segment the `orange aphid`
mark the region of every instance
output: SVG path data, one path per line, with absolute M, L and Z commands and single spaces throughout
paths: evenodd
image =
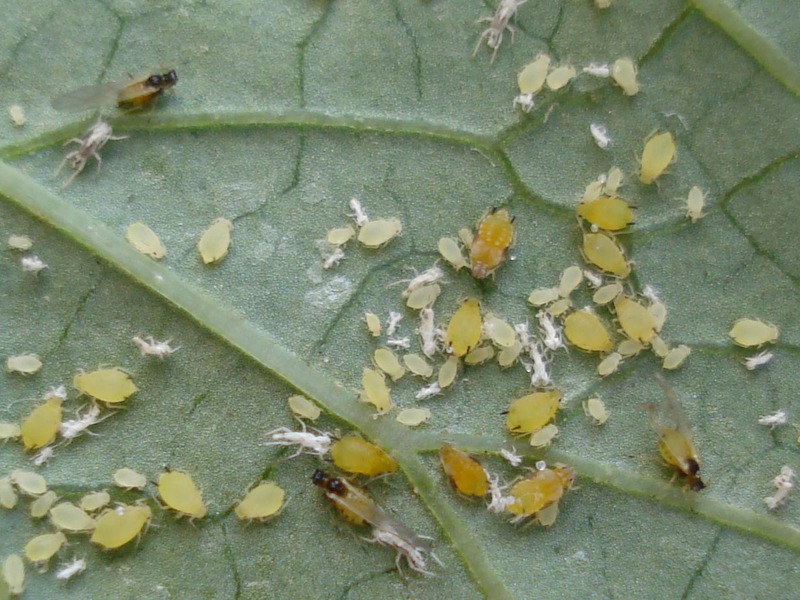
M 482 279 L 490 275 L 494 270 L 498 268 L 505 258 L 507 250 L 513 240 L 514 232 L 513 219 L 506 209 L 496 209 L 492 208 L 479 222 L 470 253 L 470 259 L 471 273 L 475 278 Z
M 459 493 L 470 496 L 482 497 L 487 494 L 488 484 L 486 473 L 478 461 L 466 453 L 445 445 L 438 453 L 444 470 L 454 487 Z

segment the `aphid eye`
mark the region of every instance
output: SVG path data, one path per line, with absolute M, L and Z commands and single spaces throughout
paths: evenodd
M 146 79 L 146 84 L 150 87 L 161 87 L 163 79 L 160 75 L 152 75 Z
M 342 496 L 346 495 L 346 489 L 344 485 L 340 479 L 334 478 L 329 481 L 327 485 L 328 491 L 337 495 Z
M 163 83 L 173 85 L 177 84 L 178 78 L 175 70 L 170 70 L 163 78 Z
M 323 485 L 326 478 L 325 472 L 318 468 L 313 474 L 311 479 L 313 484 L 318 485 Z

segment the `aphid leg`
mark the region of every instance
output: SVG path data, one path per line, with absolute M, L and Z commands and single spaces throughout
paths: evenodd
M 472 59 L 476 56 L 483 41 L 493 30 L 491 28 L 487 28 L 487 29 L 483 31 L 477 42 L 471 57 Z M 487 20 L 491 20 L 490 16 L 479 20 L 476 22 L 482 22 Z

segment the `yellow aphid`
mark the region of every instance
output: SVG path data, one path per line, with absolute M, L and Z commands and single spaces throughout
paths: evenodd
M 42 368 L 43 364 L 37 354 L 23 354 L 22 355 L 10 356 L 5 360 L 5 370 L 11 373 L 16 373 L 24 375 L 32 375 L 36 373 Z
M 513 346 L 517 338 L 514 328 L 506 321 L 498 317 L 490 312 L 485 315 L 483 322 L 483 328 L 488 338 L 498 347 L 505 348 Z
M 479 346 L 470 351 L 464 358 L 465 364 L 472 365 L 476 365 L 484 363 L 490 360 L 494 357 L 495 353 L 494 349 L 488 345 Z
M 400 411 L 396 417 L 396 421 L 406 426 L 415 427 L 429 420 L 431 416 L 431 411 L 427 408 L 408 408 Z
M 693 223 L 705 216 L 703 210 L 706 203 L 706 195 L 698 186 L 694 186 L 690 189 L 685 204 L 686 216 Z
M 651 425 L 657 432 L 659 436 L 659 451 L 664 460 L 684 475 L 694 491 L 702 490 L 705 486 L 700 477 L 699 457 L 694 447 L 691 429 L 676 395 L 659 374 L 656 379 L 666 395 L 664 402 L 657 404 L 650 403 L 643 405 L 648 411 Z
M 497 354 L 497 359 L 498 365 L 502 368 L 507 368 L 515 364 L 523 348 L 522 344 L 519 340 L 515 340 L 515 342 L 512 346 L 504 348 Z
M 397 471 L 398 463 L 377 446 L 354 434 L 348 434 L 333 444 L 330 451 L 335 465 L 341 469 L 351 473 L 372 476 Z
M 444 389 L 452 385 L 456 378 L 458 372 L 459 360 L 457 356 L 453 355 L 448 358 L 440 368 L 437 380 L 440 388 Z
M 6 559 L 3 565 L 2 574 L 7 586 L 8 592 L 12 595 L 21 595 L 25 588 L 25 568 L 21 557 L 16 554 L 11 554 Z
M 587 260 L 602 270 L 611 273 L 620 277 L 627 277 L 630 273 L 631 269 L 630 264 L 626 261 L 624 253 L 614 237 L 610 234 L 599 232 L 597 233 L 588 233 L 584 234 L 583 243 L 583 252 Z
M 40 535 L 31 539 L 25 546 L 24 550 L 26 558 L 33 563 L 47 561 L 55 555 L 67 541 L 65 535 L 61 532 Z
M 33 242 L 29 236 L 25 235 L 10 235 L 7 242 L 10 249 L 18 251 L 23 252 L 30 250 L 33 246 Z
M 18 501 L 18 496 L 14 487 L 8 477 L 0 478 L 0 507 L 10 510 L 16 506 Z
M 547 75 L 546 82 L 547 87 L 551 90 L 556 91 L 567 85 L 576 75 L 576 68 L 570 65 L 564 65 L 554 69 Z
M 628 358 L 636 355 L 642 351 L 645 347 L 641 342 L 626 338 L 620 342 L 617 347 L 617 352 L 624 358 Z M 651 347 L 655 348 L 655 339 L 659 336 L 654 336 L 651 340 Z
M 485 470 L 478 461 L 466 453 L 445 445 L 440 451 L 439 455 L 444 471 L 454 488 L 463 495 L 479 497 L 485 496 L 488 490 L 488 482 Z
M 302 419 L 307 419 L 314 421 L 319 418 L 322 412 L 318 406 L 302 395 L 293 395 L 288 398 L 287 402 L 290 409 L 295 416 Z
M 615 195 L 618 190 L 621 186 L 624 178 L 624 175 L 621 169 L 615 166 L 609 170 L 603 190 L 605 194 L 611 196 Z
M 53 397 L 36 407 L 22 423 L 20 429 L 23 445 L 28 450 L 34 450 L 49 445 L 55 438 L 61 425 L 62 413 L 62 399 Z
M 415 375 L 425 378 L 431 377 L 433 373 L 433 368 L 421 355 L 414 353 L 410 354 L 403 355 L 403 361 L 408 370 Z
M 653 325 L 656 332 L 661 332 L 665 323 L 667 316 L 667 309 L 665 304 L 659 301 L 652 301 L 646 308 L 653 318 Z
M 140 222 L 135 222 L 126 229 L 125 236 L 126 240 L 139 252 L 154 259 L 160 259 L 164 257 L 166 253 L 166 248 L 156 233 L 146 225 Z
M 606 407 L 604 403 L 600 398 L 595 397 L 587 399 L 583 404 L 583 407 L 585 414 L 593 419 L 596 425 L 603 425 L 607 420 L 609 415 Z
M 241 501 L 234 509 L 236 516 L 241 520 L 264 520 L 276 515 L 284 504 L 285 494 L 284 490 L 272 482 L 264 481 L 249 491 Z
M 47 484 L 45 478 L 37 473 L 19 469 L 11 471 L 10 478 L 11 482 L 15 484 L 23 493 L 29 496 L 39 496 L 43 494 L 47 491 Z
M 513 219 L 506 209 L 493 209 L 480 220 L 470 253 L 470 266 L 473 277 L 482 279 L 490 275 L 501 265 L 505 258 L 507 250 L 513 240 L 514 234 Z
M 617 231 L 625 228 L 634 220 L 634 214 L 627 202 L 617 197 L 602 196 L 597 199 L 587 203 L 583 203 L 579 204 L 576 210 L 577 214 L 588 222 L 608 231 Z
M 569 297 L 572 292 L 580 285 L 584 278 L 582 269 L 576 265 L 569 266 L 561 274 L 558 289 L 559 296 L 564 298 Z
M 607 356 L 598 364 L 597 370 L 598 376 L 605 377 L 616 372 L 622 361 L 622 355 L 616 352 L 612 352 Z
M 586 310 L 580 310 L 569 314 L 564 321 L 564 335 L 569 342 L 581 349 L 591 351 L 607 352 L 612 349 L 613 345 L 610 333 L 599 317 L 593 312 Z
M 670 351 L 670 348 L 666 341 L 665 341 L 658 335 L 654 335 L 650 341 L 651 349 L 655 355 L 661 358 L 665 358 Z
M 623 295 L 618 297 L 614 301 L 614 306 L 617 318 L 623 331 L 629 338 L 648 344 L 656 333 L 655 322 L 652 315 L 643 304 L 629 297 Z
M 111 498 L 109 493 L 105 491 L 99 491 L 97 492 L 91 492 L 83 496 L 80 500 L 79 505 L 82 510 L 88 512 L 94 512 L 106 506 L 110 503 Z
M 157 484 L 159 496 L 166 506 L 179 513 L 179 516 L 187 516 L 191 519 L 206 517 L 207 507 L 203 501 L 201 493 L 194 483 L 190 475 L 180 471 L 167 471 L 160 475 Z
M 381 321 L 379 317 L 375 314 L 371 312 L 367 311 L 364 315 L 364 320 L 370 333 L 374 337 L 378 337 L 381 332 Z
M 533 290 L 528 297 L 528 302 L 534 306 L 543 306 L 559 299 L 559 288 L 539 288 Z
M 201 258 L 205 264 L 211 264 L 222 260 L 228 253 L 231 242 L 231 233 L 233 225 L 228 219 L 221 217 L 214 220 L 208 228 L 202 233 L 197 245 Z
M 539 430 L 552 420 L 560 405 L 561 393 L 555 390 L 532 393 L 513 401 L 507 413 L 506 425 L 508 430 L 512 433 L 526 434 L 533 433 Z
M 775 343 L 779 335 L 779 331 L 777 327 L 773 325 L 757 319 L 743 318 L 735 322 L 729 334 L 735 344 L 744 347 L 755 347 L 760 346 L 766 343 Z
M 508 506 L 507 512 L 521 517 L 533 515 L 543 509 L 560 500 L 564 493 L 572 484 L 575 478 L 574 472 L 568 466 L 557 466 L 551 469 L 546 467 L 536 470 L 527 478 L 520 481 L 513 485 L 508 493 L 516 501 Z
M 553 303 L 546 308 L 547 313 L 554 317 L 558 317 L 568 311 L 572 306 L 572 302 L 570 298 L 562 298 Z
M 110 404 L 122 402 L 139 389 L 133 383 L 128 373 L 118 367 L 102 368 L 88 373 L 84 372 L 75 375 L 73 379 L 73 385 L 81 392 L 91 397 Z
M 368 248 L 378 248 L 386 244 L 401 233 L 402 229 L 402 225 L 399 219 L 394 218 L 370 221 L 362 226 L 359 231 L 358 240 L 361 244 Z
M 364 368 L 362 374 L 362 390 L 360 396 L 361 401 L 372 404 L 377 409 L 379 414 L 384 413 L 391 409 L 392 405 L 390 391 L 386 385 L 384 375 L 380 372 L 370 368 Z
M 455 239 L 448 237 L 442 237 L 438 243 L 438 249 L 443 258 L 457 271 L 470 265 L 464 257 L 458 243 Z
M 76 532 L 89 531 L 95 528 L 95 520 L 80 508 L 69 502 L 64 502 L 54 506 L 50 510 L 50 517 L 54 525 L 59 529 L 63 531 Z
M 682 344 L 668 351 L 662 362 L 662 367 L 667 370 L 673 370 L 678 368 L 681 366 L 691 353 L 691 348 Z
M 124 467 L 117 470 L 113 473 L 114 484 L 123 489 L 143 489 L 147 484 L 147 480 L 145 476 L 129 468 Z
M 405 375 L 405 368 L 401 365 L 399 360 L 395 354 L 389 348 L 377 348 L 373 355 L 373 359 L 377 367 L 386 374 L 390 376 L 393 381 L 396 381 Z
M 532 434 L 530 440 L 530 446 L 537 448 L 543 448 L 550 445 L 555 437 L 557 437 L 559 431 L 557 426 L 551 423 L 551 424 L 546 425 L 541 429 Z
M 152 517 L 152 510 L 146 505 L 119 505 L 106 511 L 97 519 L 95 528 L 90 541 L 106 549 L 113 549 L 123 546 L 138 536 Z
M 611 76 L 616 83 L 622 88 L 624 94 L 631 96 L 636 95 L 640 90 L 640 86 L 637 80 L 637 69 L 635 63 L 629 58 L 620 58 L 613 63 L 611 67 Z
M 413 291 L 406 300 L 406 305 L 410 308 L 417 310 L 423 308 L 432 306 L 440 294 L 441 292 L 441 287 L 437 284 L 432 284 L 430 285 L 425 285 Z
M 446 331 L 446 345 L 454 355 L 459 357 L 464 356 L 479 343 L 482 331 L 482 321 L 480 311 L 480 305 L 477 299 L 470 298 L 463 302 L 451 318 Z
M 58 498 L 54 491 L 47 491 L 32 502 L 29 508 L 31 517 L 35 519 L 39 519 L 42 518 L 48 514 L 52 506 L 54 505 Z
M 645 184 L 651 184 L 658 178 L 675 159 L 676 149 L 676 145 L 670 132 L 664 132 L 662 133 L 655 133 L 646 139 L 641 162 L 641 168 L 639 176 L 641 182 Z
M 470 249 L 474 240 L 474 234 L 471 229 L 465 227 L 458 230 L 458 236 L 465 248 Z
M 10 440 L 20 437 L 21 433 L 21 429 L 19 423 L 0 422 L 0 442 L 4 442 Z
M 624 292 L 621 282 L 616 281 L 615 282 L 602 286 L 595 291 L 592 297 L 593 302 L 598 305 L 604 305 L 612 301 Z
M 355 229 L 350 225 L 347 226 L 328 230 L 326 237 L 328 243 L 334 246 L 341 246 L 347 243 L 355 234 Z
M 521 94 L 536 94 L 541 90 L 546 81 L 550 64 L 550 57 L 545 54 L 540 54 L 530 63 L 525 66 L 519 73 L 517 79 L 519 89 Z

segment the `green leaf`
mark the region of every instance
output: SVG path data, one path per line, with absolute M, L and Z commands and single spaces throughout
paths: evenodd
M 797 434 L 791 426 L 766 429 L 756 419 L 780 409 L 798 421 L 797 374 L 800 370 L 800 267 L 793 196 L 800 183 L 797 18 L 793 3 L 640 0 L 597 10 L 591 2 L 527 2 L 519 7 L 514 44 L 507 31 L 493 65 L 485 43 L 469 58 L 493 6 L 478 2 L 434 0 L 185 3 L 75 2 L 58 4 L 36 0 L 8 7 L 0 31 L 0 106 L 22 105 L 29 121 L 22 128 L 0 118 L 0 238 L 25 232 L 48 268 L 37 276 L 21 272 L 18 254 L 4 249 L 0 258 L 0 354 L 37 352 L 46 365 L 35 377 L 0 376 L 0 421 L 23 419 L 50 385 L 69 384 L 75 372 L 102 364 L 128 368 L 140 390 L 90 435 L 60 447 L 41 471 L 61 497 L 75 500 L 87 491 L 112 487 L 111 472 L 125 465 L 155 478 L 165 466 L 190 472 L 211 507 L 208 518 L 189 524 L 160 509 L 139 544 L 113 553 L 99 552 L 77 535 L 59 557 L 86 557 L 90 568 L 67 586 L 28 568 L 28 597 L 402 597 L 752 597 L 796 588 L 800 507 L 794 499 L 773 514 L 763 504 L 782 465 L 797 466 Z M 466 369 L 452 390 L 426 402 L 434 417 L 418 430 L 409 430 L 357 401 L 361 371 L 377 344 L 360 321 L 364 311 L 403 310 L 402 335 L 414 336 L 415 314 L 402 308 L 397 282 L 435 262 L 437 239 L 473 225 L 488 205 L 510 204 L 518 226 L 513 258 L 486 284 L 450 271 L 435 310 L 442 323 L 467 294 L 511 322 L 536 321 L 525 299 L 533 288 L 555 285 L 562 269 L 581 260 L 573 206 L 587 183 L 614 164 L 627 173 L 622 195 L 637 205 L 637 223 L 621 238 L 634 265 L 633 287 L 654 286 L 670 309 L 664 339 L 693 347 L 686 365 L 668 376 L 693 424 L 707 489 L 696 495 L 670 482 L 640 404 L 661 398 L 652 376 L 660 364 L 646 352 L 603 381 L 595 375 L 597 356 L 558 351 L 552 374 L 567 400 L 554 447 L 539 455 L 516 443 L 529 465 L 539 457 L 575 466 L 579 485 L 561 501 L 561 515 L 553 528 L 516 528 L 452 492 L 434 454 L 444 442 L 480 454 L 487 467 L 508 480 L 518 474 L 497 455 L 511 444 L 501 412 L 528 390 L 528 377 L 520 365 L 502 373 L 493 364 Z M 326 431 L 355 429 L 394 455 L 403 473 L 368 486 L 378 503 L 421 534 L 430 535 L 442 567 L 430 562 L 436 578 L 397 573 L 392 551 L 361 540 L 368 531 L 344 523 L 309 480 L 320 460 L 266 444 L 273 428 L 294 426 L 285 398 L 300 391 L 327 411 L 317 426 Z M 130 138 L 107 144 L 100 173 L 92 163 L 64 190 L 54 172 L 66 152 L 60 145 L 92 124 L 95 115 L 54 113 L 49 99 L 67 90 L 161 67 L 177 69 L 181 82 L 150 111 L 111 115 L 115 131 Z M 542 92 L 531 116 L 512 110 L 517 71 L 541 51 L 579 66 L 629 55 L 639 62 L 642 94 L 628 98 L 609 82 L 582 76 L 564 92 Z M 372 218 L 398 216 L 404 234 L 379 251 L 349 246 L 339 267 L 324 272 L 317 244 L 327 229 L 347 223 L 350 197 L 359 197 Z M 773 363 L 750 373 L 726 336 L 733 320 L 756 316 L 781 327 Z M 247 489 L 265 477 L 279 483 L 291 498 L 281 514 L 267 524 L 241 525 L 231 511 Z M 634 176 L 644 137 L 657 128 L 673 131 L 679 158 L 655 186 L 643 187 Z M 234 222 L 232 252 L 217 266 L 203 266 L 194 247 L 199 233 L 220 215 Z M 15 510 L 0 510 L 3 559 L 49 525 L 28 519 L 25 499 Z M 167 246 L 167 258 L 157 263 L 137 253 L 122 237 L 135 220 L 148 224 Z M 182 349 L 164 361 L 141 357 L 129 339 L 136 334 L 171 340 Z M 694 184 L 709 192 L 708 216 L 693 225 L 684 219 L 680 200 Z M 580 402 L 596 394 L 604 398 L 612 417 L 599 429 L 584 417 Z M 0 475 L 29 464 L 18 443 L 0 448 Z M 396 405 L 408 407 L 422 384 L 408 376 L 392 387 Z M 591 122 L 604 122 L 614 141 L 608 152 L 595 147 L 587 129 Z M 70 415 L 83 403 L 72 389 L 65 408 Z M 114 500 L 133 502 L 139 494 L 113 489 Z M 590 301 L 585 288 L 575 298 L 579 306 Z

